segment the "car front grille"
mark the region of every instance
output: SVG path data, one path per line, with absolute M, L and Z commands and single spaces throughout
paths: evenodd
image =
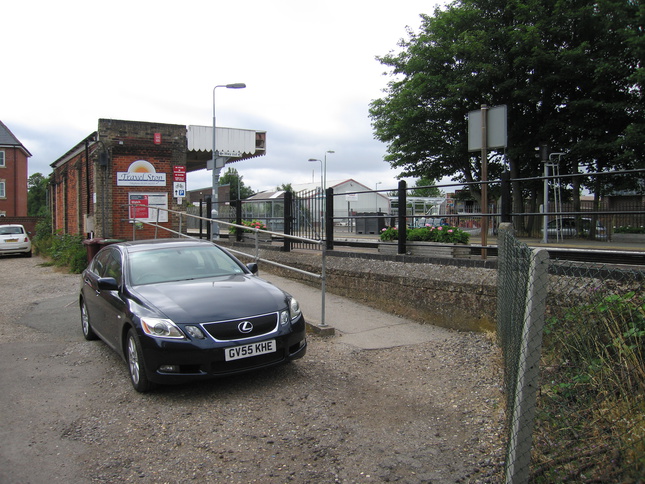
M 233 320 L 203 324 L 204 329 L 216 340 L 223 341 L 238 340 L 268 334 L 276 330 L 279 323 L 279 313 L 272 313 L 270 314 Z M 244 325 L 248 327 L 249 325 L 244 323 L 249 323 L 253 326 L 250 332 L 243 332 L 241 329 Z

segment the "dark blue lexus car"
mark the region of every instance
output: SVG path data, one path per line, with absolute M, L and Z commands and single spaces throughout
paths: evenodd
M 298 303 L 292 296 L 257 276 L 257 264 L 244 265 L 227 251 L 210 242 L 191 239 L 159 239 L 146 241 L 124 242 L 106 246 L 98 252 L 82 275 L 79 303 L 84 337 L 88 340 L 100 338 L 122 356 L 128 364 L 132 384 L 137 391 L 146 392 L 157 383 L 176 383 L 233 374 L 284 363 L 304 356 L 307 348 L 305 322 Z

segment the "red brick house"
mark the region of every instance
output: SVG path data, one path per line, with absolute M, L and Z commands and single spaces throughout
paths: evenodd
M 31 154 L 4 124 L 0 120 L 0 217 L 27 217 L 28 171 L 28 158 L 32 156 Z
M 50 189 L 50 203 L 54 230 L 64 233 L 127 240 L 160 237 L 175 237 L 174 232 L 156 229 L 152 225 L 134 223 L 140 221 L 159 224 L 165 229 L 179 231 L 179 216 L 171 211 L 186 211 L 185 172 L 204 169 L 212 155 L 212 128 L 146 122 L 100 119 L 96 130 L 51 164 L 53 171 Z M 218 128 L 218 151 L 227 153 L 226 162 L 234 161 L 263 155 L 266 132 L 261 131 Z M 232 139 L 234 147 L 241 147 L 236 151 L 226 150 L 227 139 Z

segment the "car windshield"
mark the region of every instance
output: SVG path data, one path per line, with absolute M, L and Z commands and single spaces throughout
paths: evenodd
M 156 249 L 131 253 L 129 259 L 129 267 L 130 279 L 133 285 L 148 284 L 232 275 L 245 273 L 243 269 L 230 257 L 223 251 L 215 247 L 183 247 L 179 248 Z
M 5 235 L 20 234 L 24 233 L 22 227 L 14 227 L 8 226 L 10 227 L 0 227 L 0 235 Z

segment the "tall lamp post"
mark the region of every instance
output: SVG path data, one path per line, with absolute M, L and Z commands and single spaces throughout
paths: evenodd
M 212 193 L 211 200 L 212 204 L 211 217 L 211 236 L 213 240 L 219 238 L 219 225 L 214 221 L 218 216 L 218 198 L 219 180 L 220 172 L 224 165 L 218 167 L 218 157 L 219 153 L 216 149 L 216 124 L 215 93 L 217 88 L 222 87 L 229 89 L 241 89 L 246 87 L 246 83 L 231 83 L 233 84 L 217 85 L 213 88 L 213 112 L 212 135 L 212 171 Z
M 375 187 L 375 202 L 376 212 L 378 215 L 378 185 L 382 184 L 382 182 L 376 182 Z
M 321 162 L 321 201 L 322 205 L 321 210 L 321 231 L 323 230 L 325 215 L 325 200 L 326 178 L 326 164 L 327 154 L 332 154 L 336 152 L 332 150 L 327 150 L 324 155 L 323 160 L 310 158 L 308 161 L 310 162 L 314 162 L 316 161 Z

